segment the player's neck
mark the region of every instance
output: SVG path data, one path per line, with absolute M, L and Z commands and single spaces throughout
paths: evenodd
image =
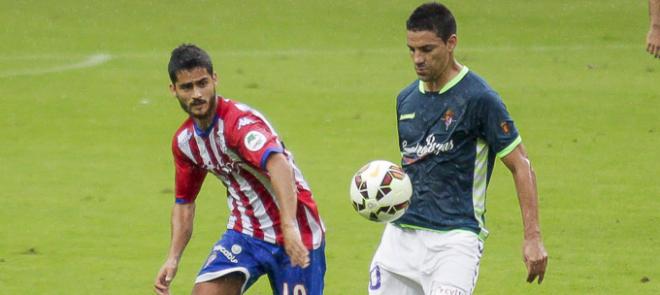
M 213 121 L 214 117 L 212 113 L 211 116 L 207 118 L 199 119 L 201 118 L 192 118 L 195 124 L 195 126 L 201 130 L 207 130 L 213 123 Z
M 450 81 L 459 74 L 463 67 L 462 65 L 452 58 L 453 62 L 450 63 L 437 80 L 428 82 L 424 82 L 426 90 L 430 92 L 438 92 Z
M 203 117 L 190 117 L 192 118 L 195 125 L 196 126 L 201 130 L 206 130 L 214 124 L 215 117 L 218 100 L 216 96 L 212 100 L 211 107 L 210 105 L 209 112 Z

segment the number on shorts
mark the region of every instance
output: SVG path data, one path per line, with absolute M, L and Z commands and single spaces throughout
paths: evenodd
M 380 269 L 378 265 L 377 265 L 372 268 L 370 272 L 369 289 L 372 290 L 376 290 L 380 288 L 381 286 L 381 276 Z
M 304 285 L 300 284 L 296 284 L 293 288 L 293 293 L 290 295 L 307 295 Z M 289 290 L 288 283 L 284 283 L 283 286 L 283 295 L 289 295 Z

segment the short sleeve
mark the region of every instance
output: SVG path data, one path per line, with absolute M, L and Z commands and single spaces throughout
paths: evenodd
M 504 103 L 497 93 L 491 91 L 484 94 L 480 101 L 479 110 L 477 115 L 479 126 L 479 135 L 486 140 L 491 149 L 501 158 L 505 156 L 509 153 L 521 142 L 521 138 L 513 120 L 509 114 Z
M 205 169 L 194 164 L 191 159 L 186 156 L 178 147 L 176 138 L 175 138 L 172 146 L 175 168 L 175 199 L 176 203 L 180 204 L 194 202 L 200 190 L 207 173 Z
M 266 162 L 269 156 L 273 153 L 282 153 L 284 149 L 275 133 L 267 123 L 260 118 L 252 114 L 247 113 L 238 119 L 232 127 L 230 137 L 230 145 L 234 147 L 238 152 L 240 157 L 253 166 L 265 171 Z

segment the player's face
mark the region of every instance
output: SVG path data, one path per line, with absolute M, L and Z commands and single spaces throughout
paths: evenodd
M 192 117 L 198 119 L 207 119 L 212 118 L 214 113 L 216 104 L 215 96 L 215 87 L 217 84 L 217 75 L 208 73 L 206 69 L 201 67 L 197 67 L 190 70 L 182 70 L 176 73 L 177 80 L 174 84 L 170 85 L 170 90 L 177 98 L 182 108 L 186 112 Z
M 434 82 L 439 80 L 442 75 L 446 72 L 453 61 L 453 53 L 456 43 L 456 35 L 452 35 L 446 43 L 432 31 L 407 31 L 407 43 L 416 73 L 421 81 L 428 82 Z

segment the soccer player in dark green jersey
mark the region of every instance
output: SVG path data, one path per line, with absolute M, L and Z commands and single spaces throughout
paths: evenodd
M 402 155 L 402 166 L 412 180 L 413 192 L 410 206 L 402 217 L 386 226 L 381 242 L 372 262 L 369 289 L 370 295 L 385 294 L 472 294 L 476 284 L 483 243 L 488 234 L 485 225 L 485 207 L 486 189 L 497 157 L 512 173 L 521 209 L 524 228 L 523 254 L 528 273 L 527 282 L 543 281 L 548 257 L 542 241 L 538 215 L 538 202 L 535 176 L 518 131 L 499 95 L 480 77 L 453 58 L 458 43 L 455 18 L 443 4 L 429 3 L 417 7 L 407 21 L 407 43 L 418 79 L 402 90 L 397 99 L 397 112 L 399 144 Z

